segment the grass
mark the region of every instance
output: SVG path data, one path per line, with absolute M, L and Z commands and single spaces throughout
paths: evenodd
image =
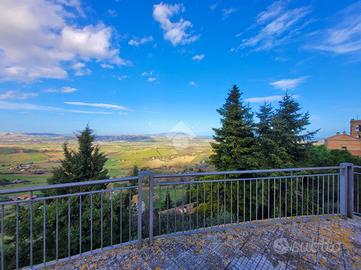
M 11 181 L 19 179 L 27 181 L 29 181 L 24 183 L 6 185 L 0 186 L 0 189 L 13 189 L 22 187 L 39 186 L 46 185 L 47 183 L 46 181 L 50 174 L 46 175 L 42 175 L 22 174 L 8 174 L 0 173 L 0 179 L 10 180 Z
M 210 149 L 209 140 L 205 139 L 199 139 L 193 140 L 187 148 L 176 148 L 168 138 L 159 137 L 152 141 L 130 142 L 98 142 L 103 152 L 107 155 L 108 159 L 105 166 L 109 171 L 109 177 L 120 177 L 128 175 L 135 164 L 142 169 L 147 169 L 163 173 L 180 172 L 194 168 L 205 162 L 210 154 Z M 0 141 L 0 179 L 8 180 L 12 181 L 16 179 L 27 180 L 27 183 L 0 186 L 0 189 L 4 189 L 42 185 L 46 184 L 46 180 L 51 174 L 51 168 L 59 165 L 59 161 L 63 158 L 62 145 L 63 141 L 51 141 L 47 140 L 43 142 L 30 140 L 28 141 Z M 31 169 L 23 171 L 15 170 L 16 166 L 21 164 L 31 164 Z M 69 141 L 69 148 L 76 148 L 76 141 Z M 34 170 L 45 170 L 45 174 L 34 174 Z

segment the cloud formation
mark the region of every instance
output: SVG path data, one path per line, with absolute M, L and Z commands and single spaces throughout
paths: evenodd
M 318 42 L 307 47 L 318 50 L 332 53 L 337 54 L 342 54 L 361 53 L 361 1 L 359 1 L 350 5 L 340 12 L 334 17 L 337 21 L 336 25 L 324 30 L 319 33 Z M 317 34 L 315 38 L 317 39 Z
M 27 99 L 31 97 L 35 97 L 39 95 L 37 93 L 27 92 L 23 92 L 11 90 L 9 90 L 3 93 L 0 93 L 0 100 L 22 100 Z
M 40 105 L 27 103 L 19 103 L 3 101 L 0 101 L 0 109 L 5 110 L 27 111 L 46 111 L 50 112 L 69 113 L 90 114 L 99 114 L 103 115 L 107 114 L 111 114 L 110 112 L 94 111 L 73 110 L 64 109 L 59 107 L 47 106 Z
M 284 79 L 278 80 L 270 83 L 270 85 L 277 89 L 284 90 L 289 90 L 297 88 L 299 85 L 306 81 L 307 77 L 298 77 L 300 78 Z
M 255 103 L 262 103 L 267 102 L 280 101 L 282 98 L 282 96 L 278 95 L 273 95 L 275 96 L 258 97 L 245 99 L 246 102 Z
M 74 71 L 74 75 L 77 76 L 85 76 L 91 74 L 92 71 L 88 68 L 87 68 L 85 64 L 81 62 L 77 62 L 71 65 L 71 69 Z
M 186 10 L 182 4 L 166 4 L 162 2 L 153 6 L 153 17 L 156 21 L 160 23 L 161 28 L 163 29 L 164 35 L 164 39 L 170 41 L 174 46 L 178 45 L 182 45 L 191 43 L 197 40 L 200 37 L 189 32 L 193 25 L 191 22 L 182 18 L 177 21 L 171 21 L 171 18 L 175 16 L 184 12 Z
M 101 67 L 105 69 L 114 69 L 114 66 L 107 63 L 103 63 L 99 65 L 101 66 Z
M 47 89 L 43 92 L 50 93 L 65 93 L 65 94 L 69 93 L 73 93 L 77 91 L 78 91 L 78 89 L 73 87 L 67 86 L 60 88 L 53 88 Z
M 252 48 L 255 50 L 268 50 L 278 46 L 288 41 L 299 33 L 299 31 L 305 27 L 309 22 L 306 18 L 311 11 L 310 6 L 305 6 L 294 8 L 287 8 L 287 1 L 282 0 L 273 3 L 263 11 L 258 14 L 256 22 L 250 29 L 255 29 L 256 33 L 247 38 L 243 39 L 238 49 L 241 48 Z
M 128 45 L 136 47 L 140 47 L 138 46 L 143 45 L 147 43 L 153 42 L 153 40 L 154 40 L 152 36 L 147 36 L 149 37 L 138 38 L 136 37 L 129 40 Z
M 150 82 L 154 82 L 158 79 L 157 78 L 154 74 L 153 71 L 146 72 L 146 71 L 142 73 L 141 76 L 146 77 L 147 77 L 147 81 Z
M 103 24 L 78 26 L 74 22 L 74 18 L 85 16 L 78 0 L 47 1 L 43 0 L 1 0 L 0 5 L 0 55 L 1 59 L 0 66 L 0 80 L 30 81 L 45 78 L 62 79 L 67 77 L 69 71 L 73 69 L 77 75 L 84 75 L 90 71 L 86 69 L 85 63 L 93 60 L 121 65 L 127 64 L 119 55 L 118 49 L 112 46 L 112 29 Z M 82 63 L 83 67 L 73 66 L 78 63 Z
M 193 87 L 198 87 L 198 84 L 196 82 L 192 81 L 191 82 L 190 80 L 189 85 Z
M 129 77 L 126 75 L 120 75 L 119 77 L 118 75 L 118 80 L 122 81 L 123 80 L 127 79 Z
M 193 61 L 198 61 L 199 62 L 203 60 L 205 56 L 204 54 L 196 54 L 198 55 L 194 55 L 192 58 Z
M 100 103 L 96 103 L 78 102 L 64 102 L 64 104 L 76 106 L 82 106 L 91 107 L 107 109 L 114 110 L 123 110 L 127 111 L 128 109 L 127 107 L 118 105 L 110 104 Z
M 222 9 L 223 16 L 223 20 L 224 19 L 228 18 L 231 14 L 235 13 L 239 10 L 236 8 L 235 8 L 229 7 L 231 8 L 226 8 Z

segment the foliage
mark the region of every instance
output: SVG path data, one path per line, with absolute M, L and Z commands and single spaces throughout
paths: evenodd
M 340 164 L 345 162 L 350 163 L 361 166 L 361 158 L 353 155 L 346 150 L 331 150 L 327 149 L 324 145 L 314 146 L 309 147 L 307 151 L 305 162 L 301 165 L 309 167 L 313 166 L 317 167 L 318 166 L 336 166 Z
M 221 115 L 221 128 L 214 128 L 215 135 L 214 136 L 215 143 L 211 143 L 214 152 L 210 157 L 211 163 L 215 165 L 218 170 L 234 170 L 251 169 L 257 167 L 257 159 L 255 153 L 256 145 L 256 141 L 253 129 L 254 129 L 253 116 L 250 108 L 246 106 L 241 98 L 241 94 L 237 86 L 234 85 L 229 94 L 224 105 L 216 111 Z
M 172 200 L 169 192 L 167 192 L 166 195 L 164 202 L 163 200 L 162 208 L 164 209 L 168 209 L 173 207 L 173 202 Z
M 107 159 L 100 149 L 98 145 L 94 145 L 95 136 L 92 130 L 87 125 L 85 129 L 76 135 L 78 143 L 78 150 L 77 152 L 68 148 L 68 146 L 65 142 L 63 147 L 64 153 L 64 160 L 61 161 L 61 165 L 53 170 L 53 176 L 48 181 L 49 184 L 57 184 L 83 181 L 104 179 L 108 178 L 108 171 L 104 167 L 105 163 Z
M 278 168 L 289 165 L 284 163 L 288 160 L 288 156 L 286 148 L 278 143 L 276 139 L 276 134 L 274 130 L 273 125 L 275 114 L 273 107 L 270 103 L 266 103 L 261 106 L 257 115 L 259 121 L 256 126 L 256 132 L 258 141 L 257 148 L 257 152 L 259 160 L 260 168 L 266 169 L 267 168 Z
M 112 191 L 112 189 L 106 190 L 106 185 L 95 185 L 91 187 L 59 189 L 53 192 L 46 191 L 42 196 L 52 195 L 52 193 L 70 195 L 56 199 L 47 199 L 40 202 L 25 203 L 15 205 L 16 209 L 7 209 L 8 213 L 5 218 L 5 234 L 6 260 L 8 269 L 13 269 L 16 265 L 15 257 L 16 241 L 19 245 L 19 262 L 20 266 L 30 265 L 30 218 L 32 218 L 33 252 L 34 264 L 56 259 L 56 249 L 59 257 L 61 258 L 114 244 L 131 240 L 134 236 L 136 219 L 135 210 L 131 203 L 133 189 L 129 190 Z M 79 147 L 77 152 L 69 149 L 64 143 L 64 158 L 61 162 L 61 166 L 54 169 L 53 175 L 49 180 L 49 184 L 57 184 L 102 179 L 108 178 L 104 165 L 107 159 L 98 146 L 94 146 L 95 135 L 88 126 L 77 135 Z M 97 189 L 97 193 L 71 196 L 73 192 L 84 192 Z M 19 233 L 18 242 L 16 236 L 16 229 Z M 17 219 L 14 213 L 18 212 Z
M 139 170 L 137 166 L 138 165 L 134 165 L 130 173 L 130 176 L 138 176 L 139 174 Z M 137 179 L 135 180 L 130 180 L 129 182 L 130 186 L 136 186 L 138 185 L 138 181 Z M 131 189 L 130 191 L 132 195 L 135 195 L 137 191 L 135 189 Z
M 19 204 L 19 266 L 26 266 L 30 264 L 30 210 L 32 207 L 33 225 L 33 264 L 39 264 L 43 262 L 44 234 L 44 213 L 46 218 L 45 227 L 46 261 L 55 260 L 56 256 L 56 217 L 58 213 L 58 257 L 63 258 L 68 256 L 68 252 L 73 255 L 118 243 L 122 242 L 126 242 L 135 237 L 136 233 L 136 213 L 130 203 L 130 193 L 127 191 L 120 191 L 115 194 L 111 192 L 98 193 L 92 195 L 82 196 L 81 207 L 80 206 L 80 197 L 71 197 L 54 200 L 47 200 L 45 203 L 41 202 L 34 202 L 30 207 L 30 204 Z M 5 259 L 8 269 L 15 269 L 16 228 L 15 205 L 12 209 L 7 209 L 9 213 L 13 210 L 5 219 L 5 248 L 6 246 Z M 70 250 L 68 250 L 68 242 L 70 238 Z M 80 243 L 80 225 L 82 237 Z M 92 240 L 90 238 L 92 230 Z
M 241 170 L 273 168 L 292 167 L 296 166 L 305 162 L 308 151 L 312 144 L 312 140 L 317 131 L 307 131 L 307 127 L 310 123 L 308 113 L 302 113 L 300 105 L 292 95 L 286 94 L 279 103 L 278 108 L 274 109 L 271 104 L 266 103 L 262 106 L 257 114 L 259 121 L 256 125 L 253 121 L 253 113 L 249 107 L 245 105 L 241 97 L 238 87 L 235 85 L 230 91 L 225 103 L 218 111 L 221 116 L 221 128 L 214 128 L 215 133 L 214 137 L 215 143 L 211 143 L 213 150 L 210 160 L 218 170 Z
M 137 165 L 134 165 L 133 167 L 130 175 L 133 176 L 138 176 L 139 174 L 139 169 Z
M 283 160 L 284 164 L 283 163 L 284 168 L 288 165 L 294 165 L 305 160 L 307 150 L 310 146 L 317 131 L 310 132 L 305 130 L 310 123 L 309 118 L 309 113 L 301 114 L 301 106 L 293 97 L 288 94 L 287 93 L 279 103 L 279 107 L 276 111 L 273 121 L 274 142 L 276 142 L 278 146 L 282 147 L 286 150 L 287 154 Z

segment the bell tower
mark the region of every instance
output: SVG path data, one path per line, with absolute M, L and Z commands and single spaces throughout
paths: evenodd
M 361 139 L 361 120 L 356 120 L 352 119 L 350 122 L 350 133 L 351 137 L 358 139 Z

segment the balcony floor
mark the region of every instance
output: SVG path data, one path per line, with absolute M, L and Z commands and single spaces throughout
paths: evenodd
M 356 217 L 352 219 L 344 220 L 334 216 L 316 217 L 288 218 L 267 221 L 247 222 L 239 225 L 205 230 L 186 234 L 168 235 L 154 240 L 154 244 L 151 248 L 145 243 L 141 249 L 137 249 L 136 244 L 131 244 L 91 256 L 87 256 L 50 267 L 49 269 L 180 269 L 328 269 L 361 269 L 361 217 Z

